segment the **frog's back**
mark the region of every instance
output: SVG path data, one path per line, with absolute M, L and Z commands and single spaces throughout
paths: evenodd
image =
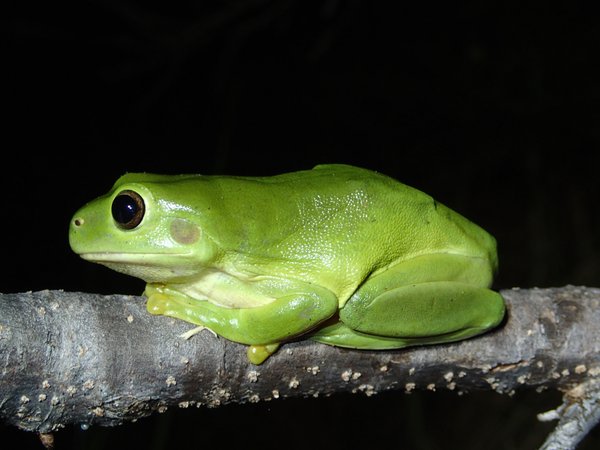
M 344 173 L 348 180 L 360 180 L 356 188 L 364 192 L 368 214 L 363 219 L 374 228 L 364 234 L 372 236 L 374 242 L 380 242 L 381 250 L 391 254 L 397 254 L 399 259 L 408 259 L 423 253 L 459 253 L 468 256 L 483 257 L 493 259 L 495 266 L 496 246 L 494 238 L 478 226 L 434 199 L 427 194 L 380 173 L 345 165 L 317 166 L 316 170 L 337 171 Z
M 495 240 L 483 230 L 434 200 L 428 195 L 379 173 L 347 165 L 322 165 L 310 170 L 269 177 L 205 177 L 212 182 L 213 219 L 210 234 L 231 252 L 248 255 L 253 258 L 253 265 L 263 261 L 269 266 L 275 259 L 295 273 L 317 274 L 321 276 L 346 274 L 349 279 L 362 279 L 370 273 L 400 261 L 425 253 L 455 253 L 487 258 L 495 265 Z M 232 224 L 223 228 L 222 223 Z

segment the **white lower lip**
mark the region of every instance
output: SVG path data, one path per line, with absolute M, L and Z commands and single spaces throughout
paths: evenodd
M 185 253 L 174 253 L 166 252 L 162 253 L 158 252 L 154 253 L 130 253 L 108 252 L 89 252 L 80 254 L 80 257 L 88 261 L 101 262 L 125 262 L 138 261 L 151 260 L 162 256 L 166 257 L 179 256 L 185 256 L 189 254 Z

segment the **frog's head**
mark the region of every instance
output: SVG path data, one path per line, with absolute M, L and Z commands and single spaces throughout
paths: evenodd
M 76 212 L 70 223 L 69 239 L 72 250 L 84 259 L 105 265 L 114 270 L 140 278 L 148 282 L 159 282 L 183 280 L 198 273 L 214 256 L 214 247 L 211 240 L 202 233 L 201 218 L 191 205 L 187 204 L 177 188 L 177 177 L 134 173 L 120 177 L 109 193 L 90 202 Z

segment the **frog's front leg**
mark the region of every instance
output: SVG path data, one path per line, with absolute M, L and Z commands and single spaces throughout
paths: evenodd
M 338 302 L 337 297 L 330 291 L 312 286 L 312 291 L 286 294 L 265 305 L 251 308 L 228 308 L 216 305 L 208 301 L 194 299 L 169 288 L 149 284 L 145 292 L 148 297 L 147 308 L 150 313 L 172 317 L 205 327 L 230 340 L 250 345 L 248 356 L 252 364 L 260 364 L 277 349 L 280 343 L 311 330 L 337 312 Z

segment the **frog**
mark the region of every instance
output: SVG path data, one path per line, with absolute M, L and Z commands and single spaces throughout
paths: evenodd
M 477 336 L 500 325 L 505 315 L 505 303 L 500 293 L 490 288 L 498 266 L 496 239 L 491 234 L 423 192 L 376 171 L 344 164 L 323 164 L 310 169 L 269 176 L 237 176 L 192 174 L 172 175 L 138 172 L 127 173 L 118 179 L 108 193 L 84 205 L 73 215 L 68 232 L 71 249 L 83 259 L 144 280 L 147 312 L 187 321 L 197 330 L 208 329 L 222 338 L 247 345 L 247 358 L 253 365 L 263 364 L 283 343 L 307 339 L 342 348 L 361 350 L 393 350 L 413 346 L 449 343 Z

